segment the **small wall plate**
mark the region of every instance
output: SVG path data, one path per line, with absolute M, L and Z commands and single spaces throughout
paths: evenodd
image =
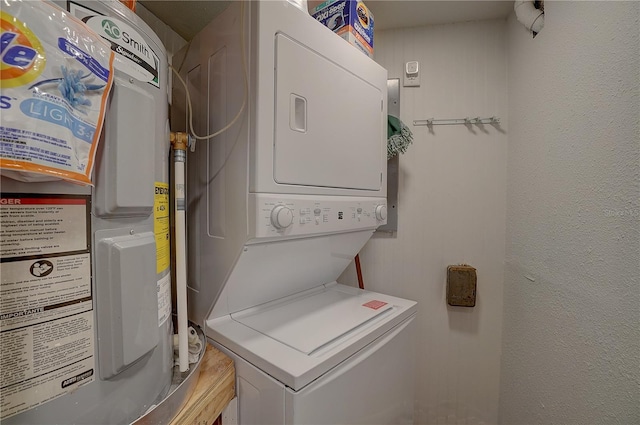
M 468 265 L 450 265 L 447 269 L 447 289 L 446 293 L 447 299 L 447 303 L 452 306 L 474 307 L 476 303 L 476 294 L 477 280 L 476 269 Z

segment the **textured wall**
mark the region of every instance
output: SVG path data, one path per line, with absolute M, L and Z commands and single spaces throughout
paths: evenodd
M 512 16 L 508 22 L 509 110 L 507 248 L 504 301 L 503 355 L 501 379 L 500 420 L 502 424 L 640 424 L 640 125 L 639 2 L 545 2 L 545 27 L 534 40 Z
M 418 424 L 497 423 L 506 207 L 507 102 L 506 81 L 506 23 L 500 20 L 375 32 L 375 60 L 389 70 L 389 78 L 402 76 L 404 61 L 419 60 L 421 69 L 421 88 L 401 88 L 401 119 L 410 126 L 415 136 L 414 143 L 400 159 L 399 206 L 399 230 L 394 236 L 376 235 L 360 253 L 365 283 L 368 289 L 418 300 L 416 394 Z M 446 266 L 462 262 L 469 263 L 478 269 L 478 300 L 475 308 L 447 307 L 445 299 Z M 502 127 L 435 126 L 431 135 L 426 127 L 412 127 L 413 119 L 478 117 L 497 115 L 504 121 Z M 353 284 L 356 280 L 354 268 L 350 267 L 339 281 Z

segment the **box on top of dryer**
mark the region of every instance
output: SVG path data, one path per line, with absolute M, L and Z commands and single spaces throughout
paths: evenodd
M 362 1 L 352 0 L 326 0 L 310 10 L 310 13 L 314 18 L 352 44 L 357 47 L 369 57 L 373 57 L 373 48 L 374 18 L 372 14 Z

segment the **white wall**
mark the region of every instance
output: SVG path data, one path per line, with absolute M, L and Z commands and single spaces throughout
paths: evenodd
M 170 63 L 172 55 L 185 45 L 186 45 L 186 41 L 181 37 L 172 29 L 153 14 L 141 4 L 137 2 L 136 7 L 136 13 L 156 34 L 163 43 L 169 57 Z
M 636 2 L 552 2 L 545 2 L 545 27 L 534 40 L 513 18 L 508 21 L 509 113 L 507 248 L 504 301 L 503 356 L 501 383 L 500 418 L 502 424 L 640 424 L 640 111 L 640 4 Z
M 417 420 L 419 424 L 478 423 L 496 423 L 498 413 L 499 377 L 506 205 L 507 108 L 505 21 L 501 20 L 375 32 L 375 60 L 389 70 L 389 78 L 401 77 L 405 60 L 419 60 L 421 69 L 421 88 L 401 88 L 401 118 L 414 131 L 414 143 L 400 159 L 399 206 L 399 231 L 393 236 L 375 236 L 360 253 L 366 288 L 416 300 L 419 304 L 418 316 L 416 388 Z M 478 300 L 475 308 L 448 307 L 445 298 L 447 264 L 468 263 L 478 269 Z M 413 119 L 488 116 L 499 115 L 503 123 L 500 131 L 491 126 L 467 128 L 463 126 L 435 126 L 431 135 L 426 127 L 412 127 Z M 356 283 L 355 270 L 352 265 L 341 278 L 342 283 Z

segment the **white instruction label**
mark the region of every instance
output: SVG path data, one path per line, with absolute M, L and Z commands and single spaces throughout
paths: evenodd
M 0 229 L 0 257 L 4 259 L 15 257 L 50 254 L 62 252 L 83 251 L 88 250 L 87 221 L 87 210 L 88 200 L 84 197 L 56 197 L 2 194 L 0 201 L 0 218 L 2 222 Z
M 0 307 L 0 321 L 3 332 L 15 328 L 27 326 L 56 318 L 87 311 L 92 309 L 90 271 L 90 253 L 70 256 L 44 258 L 22 261 L 8 262 L 2 263 L 2 277 Z
M 78 387 L 93 381 L 95 368 L 93 308 L 91 282 L 91 255 L 87 245 L 88 213 L 89 196 L 49 195 L 40 198 L 34 195 L 2 194 L 0 205 L 0 214 L 2 218 L 2 272 L 0 288 L 0 418 L 5 419 L 73 391 Z M 5 241 L 13 240 L 11 245 L 5 247 Z
M 172 308 L 171 301 L 171 276 L 172 275 L 168 274 L 157 281 L 158 303 L 158 325 L 162 326 L 166 320 L 170 317 Z

